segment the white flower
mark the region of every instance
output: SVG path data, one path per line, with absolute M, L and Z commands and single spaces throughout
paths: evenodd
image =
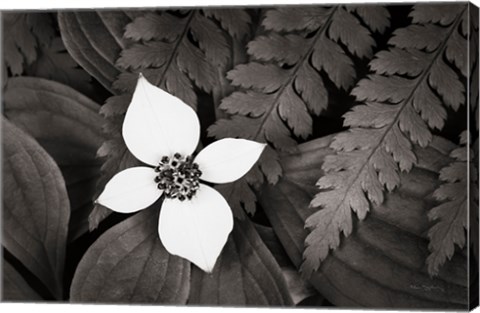
M 148 207 L 160 198 L 163 193 L 164 198 L 160 213 L 158 228 L 160 238 L 167 251 L 171 254 L 180 256 L 189 260 L 205 271 L 211 272 L 233 226 L 233 217 L 229 206 L 221 194 L 211 187 L 200 182 L 221 183 L 233 182 L 247 173 L 260 157 L 265 145 L 250 140 L 227 138 L 214 142 L 201 151 L 195 158 L 191 157 L 199 141 L 200 123 L 194 110 L 179 99 L 150 84 L 141 74 L 125 117 L 122 133 L 127 147 L 136 158 L 150 166 L 133 167 L 116 174 L 106 185 L 104 190 L 97 200 L 98 203 L 117 212 L 128 213 L 139 211 Z

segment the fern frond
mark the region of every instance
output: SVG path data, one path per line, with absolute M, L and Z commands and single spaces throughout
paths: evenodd
M 429 249 L 431 252 L 426 261 L 430 275 L 437 275 L 441 266 L 452 257 L 455 251 L 455 245 L 461 248 L 465 247 L 466 237 L 466 232 L 469 222 L 467 217 L 469 205 L 468 183 L 477 186 L 477 191 L 472 187 L 470 197 L 474 198 L 473 194 L 478 193 L 477 179 L 478 174 L 475 166 L 472 161 L 474 159 L 472 150 L 468 151 L 470 142 L 468 132 L 464 131 L 461 136 L 461 146 L 451 152 L 450 156 L 455 160 L 440 171 L 440 178 L 444 183 L 436 189 L 433 196 L 442 203 L 431 209 L 428 214 L 430 220 L 436 222 L 428 231 L 428 236 L 430 240 Z M 470 178 L 468 175 L 468 163 L 470 163 Z
M 226 37 L 222 29 L 216 25 L 214 21 L 203 14 L 201 10 L 190 10 L 181 15 L 167 11 L 163 12 L 150 12 L 136 19 L 126 27 L 125 37 L 134 41 L 133 45 L 123 51 L 117 62 L 118 66 L 126 71 L 135 73 L 142 72 L 154 84 L 181 98 L 190 105 L 195 106 L 197 100 L 194 91 L 194 85 L 207 92 L 211 92 L 212 88 L 218 84 L 217 67 L 225 68 L 230 58 L 230 48 Z M 118 89 L 128 92 L 132 75 L 123 74 L 114 85 Z
M 306 138 L 311 134 L 312 122 L 311 114 L 318 115 L 328 106 L 328 95 L 321 72 L 325 72 L 338 88 L 348 89 L 353 83 L 355 75 L 354 65 L 349 53 L 365 58 L 371 54 L 374 43 L 369 30 L 362 26 L 358 18 L 341 6 L 329 7 L 278 8 L 267 11 L 262 24 L 270 32 L 256 38 L 248 44 L 248 52 L 255 59 L 249 63 L 238 66 L 227 74 L 234 86 L 240 87 L 244 91 L 238 91 L 223 100 L 220 108 L 234 116 L 228 121 L 220 120 L 209 129 L 209 134 L 219 138 L 229 135 L 270 143 L 275 149 L 282 150 L 290 149 L 296 145 L 296 141 L 292 137 Z M 276 181 L 278 173 L 271 173 L 267 170 L 265 174 L 270 181 Z M 249 124 L 251 128 L 235 126 L 238 121 Z M 311 36 L 301 35 L 306 31 L 315 34 Z M 341 43 L 347 47 L 347 52 L 342 48 Z M 263 156 L 263 164 L 269 163 Z M 281 65 L 288 65 L 287 69 Z
M 344 125 L 351 128 L 348 132 L 336 136 L 331 146 L 338 154 L 326 157 L 323 167 L 326 173 L 317 183 L 320 191 L 311 202 L 311 206 L 320 208 L 306 220 L 306 227 L 311 230 L 305 241 L 304 262 L 301 270 L 307 275 L 316 270 L 331 250 L 339 246 L 341 232 L 347 237 L 352 231 L 352 220 L 351 211 L 355 212 L 359 219 L 365 218 L 371 204 L 378 205 L 384 201 L 383 192 L 385 187 L 389 192 L 399 185 L 399 170 L 408 172 L 417 161 L 412 148 L 413 143 L 425 148 L 433 138 L 429 128 L 443 128 L 446 112 L 442 104 L 455 110 L 465 103 L 465 87 L 452 66 L 453 64 L 462 74 L 465 70 L 460 67 L 467 62 L 459 59 L 459 55 L 466 59 L 467 39 L 460 31 L 460 26 L 468 16 L 467 4 L 456 4 L 452 6 L 435 5 L 441 14 L 422 13 L 434 6 L 416 5 L 411 14 L 415 24 L 396 31 L 390 41 L 391 49 L 380 52 L 370 64 L 373 73 L 367 78 L 360 81 L 352 91 L 352 95 L 365 104 L 355 107 L 344 115 Z M 447 64 L 445 59 L 449 60 L 452 64 Z
M 43 45 L 49 45 L 55 34 L 52 17 L 47 13 L 18 13 L 14 12 L 10 13 L 5 12 L 2 14 L 3 30 L 3 60 L 6 69 L 8 68 L 14 77 L 23 73 L 25 68 L 36 60 L 38 56 L 38 49 Z
M 218 84 L 218 69 L 227 70 L 227 65 L 231 60 L 231 48 L 224 31 L 209 16 L 226 18 L 227 13 L 218 14 L 211 9 L 208 14 L 200 10 L 188 10 L 186 11 L 178 11 L 148 12 L 136 18 L 125 27 L 124 37 L 130 40 L 130 44 L 124 49 L 116 63 L 122 71 L 113 85 L 118 94 L 131 94 L 138 76 L 137 72 L 142 72 L 151 82 L 180 98 L 193 107 L 197 105 L 196 87 L 210 93 Z M 102 111 L 106 116 L 121 114 L 125 113 L 124 101 L 117 107 L 115 97 L 105 107 Z M 245 29 L 245 25 L 238 21 L 234 23 L 228 23 L 230 31 L 239 34 Z M 243 16 L 245 10 L 234 10 Z M 247 27 L 251 20 L 244 18 Z
M 240 90 L 223 99 L 220 108 L 232 116 L 228 119 L 220 119 L 208 129 L 209 135 L 219 138 L 230 137 L 240 137 L 271 144 L 271 148 L 263 154 L 259 162 L 260 166 L 252 170 L 257 178 L 250 184 L 262 184 L 264 174 L 269 182 L 275 185 L 282 173 L 276 150 L 288 150 L 296 147 L 296 141 L 293 137 L 306 138 L 312 133 L 312 115 L 319 115 L 328 105 L 328 94 L 321 73 L 325 73 L 337 87 L 347 90 L 352 86 L 356 74 L 354 68 L 351 53 L 363 58 L 371 55 L 374 42 L 368 29 L 361 24 L 359 19 L 354 13 L 341 6 L 335 7 L 292 7 L 271 9 L 266 12 L 262 24 L 268 31 L 266 35 L 258 36 L 248 44 L 248 53 L 254 58 L 250 63 L 239 65 L 228 73 L 227 79 Z M 388 11 L 382 11 L 375 14 L 384 15 L 388 22 Z M 233 207 L 241 206 L 239 202 L 229 201 Z M 239 183 L 227 188 L 239 188 Z M 348 48 L 342 48 L 342 44 Z
M 218 8 L 214 9 L 204 9 L 203 11 L 206 17 L 212 17 L 219 22 L 226 31 L 233 37 L 239 39 L 243 39 L 247 36 L 250 31 L 251 18 L 247 11 L 239 9 L 234 10 L 230 9 L 221 9 Z
M 381 6 L 377 5 L 373 6 L 357 5 L 347 5 L 346 7 L 349 12 L 354 11 L 361 19 L 372 31 L 382 33 L 389 27 L 390 23 L 389 13 L 386 7 Z

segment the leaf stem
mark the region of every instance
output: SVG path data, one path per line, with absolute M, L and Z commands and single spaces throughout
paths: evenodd
M 261 130 L 264 126 L 268 118 L 272 113 L 278 107 L 280 98 L 285 91 L 287 87 L 291 84 L 296 77 L 297 73 L 303 64 L 308 58 L 312 52 L 314 48 L 316 43 L 319 39 L 324 33 L 330 24 L 333 17 L 340 6 L 335 6 L 325 22 L 315 35 L 311 42 L 311 46 L 309 48 L 306 52 L 297 63 L 292 71 L 290 77 L 282 86 L 278 91 L 276 96 L 270 105 L 271 106 L 267 113 L 264 116 L 262 121 L 255 132 L 254 140 L 258 140 Z
M 191 21 L 192 21 L 196 11 L 195 10 L 191 10 L 189 14 L 183 30 L 182 33 L 175 44 L 172 54 L 171 54 L 169 59 L 166 64 L 162 73 L 159 77 L 160 77 L 160 81 L 156 82 L 156 86 L 160 87 L 165 82 L 166 74 L 177 55 L 178 49 L 181 43 L 182 43 L 186 36 L 188 32 Z
M 233 92 L 234 89 L 226 78 L 226 72 L 234 68 L 238 64 L 244 63 L 246 61 L 245 44 L 244 40 L 238 39 L 231 37 L 231 60 L 228 65 L 226 69 L 218 67 L 217 70 L 219 81 L 219 86 L 213 88 L 212 92 L 215 115 L 216 120 L 227 117 L 227 114 L 222 110 L 219 107 L 223 98 L 224 98 Z

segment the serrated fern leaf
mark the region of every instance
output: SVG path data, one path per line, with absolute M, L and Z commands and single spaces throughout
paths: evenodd
M 305 240 L 304 262 L 301 269 L 307 276 L 318 268 L 322 260 L 326 259 L 330 249 L 338 248 L 341 233 L 348 237 L 352 230 L 352 222 L 351 211 L 355 212 L 359 219 L 365 218 L 371 204 L 377 205 L 382 203 L 384 187 L 390 192 L 399 185 L 399 170 L 408 172 L 417 161 L 412 149 L 413 143 L 425 147 L 432 141 L 431 127 L 442 129 L 446 115 L 445 106 L 457 109 L 465 102 L 465 87 L 455 71 L 445 60 L 449 58 L 449 51 L 453 49 L 454 54 L 466 57 L 467 39 L 459 32 L 460 26 L 467 17 L 466 4 L 458 4 L 458 11 L 444 6 L 441 13 L 449 23 L 435 24 L 437 19 L 423 19 L 416 17 L 419 10 L 424 10 L 423 5 L 415 6 L 411 14 L 417 23 L 396 31 L 389 43 L 393 46 L 387 51 L 380 52 L 370 64 L 373 74 L 359 82 L 351 93 L 364 105 L 358 105 L 344 115 L 344 125 L 351 128 L 348 132 L 337 135 L 330 146 L 338 153 L 326 158 L 323 167 L 325 174 L 317 183 L 320 191 L 312 200 L 311 205 L 320 209 L 306 220 L 306 227 L 312 231 Z M 465 60 L 451 60 L 449 61 L 460 71 L 459 64 L 466 64 Z
M 276 184 L 281 174 L 282 170 L 278 155 L 271 147 L 267 146 L 259 162 L 242 178 L 230 184 L 218 185 L 215 187 L 227 200 L 233 211 L 235 217 L 242 220 L 245 216 L 244 212 L 253 215 L 256 210 L 256 203 L 257 199 L 255 194 L 251 187 L 252 185 L 258 190 L 263 183 L 265 178 L 263 173 L 267 172 L 271 173 L 268 183 L 272 184 Z
M 221 24 L 223 29 L 227 30 L 230 35 L 240 40 L 247 36 L 250 31 L 250 25 L 252 22 L 251 17 L 245 10 L 239 9 L 221 9 L 217 8 L 215 9 L 204 9 L 203 11 L 206 16 L 212 17 L 216 20 Z
M 429 211 L 428 216 L 431 221 L 436 222 L 428 231 L 428 236 L 430 240 L 429 247 L 431 252 L 426 261 L 430 275 L 437 275 L 441 266 L 452 257 L 455 251 L 455 245 L 461 248 L 465 247 L 466 235 L 466 230 L 469 222 L 467 217 L 469 202 L 468 184 L 477 185 L 477 177 L 476 168 L 472 162 L 473 158 L 473 150 L 468 151 L 470 142 L 466 139 L 468 132 L 464 131 L 461 137 L 461 146 L 451 152 L 450 156 L 455 160 L 440 171 L 440 178 L 444 183 L 436 189 L 433 196 L 442 203 L 433 208 Z M 470 169 L 471 177 L 468 176 L 468 163 L 470 163 Z M 471 192 L 476 193 L 472 187 Z M 471 193 L 469 197 L 475 197 Z
M 218 185 L 214 188 L 220 192 L 229 203 L 235 217 L 241 220 L 245 219 L 245 212 L 249 214 L 254 214 L 256 210 L 256 196 L 253 191 L 250 187 L 246 179 L 240 179 L 240 180 L 227 184 Z
M 22 74 L 26 66 L 31 64 L 37 59 L 39 46 L 44 44 L 48 45 L 53 37 L 55 33 L 52 23 L 52 19 L 49 13 L 2 13 L 3 31 L 3 61 L 13 76 Z
M 218 85 L 218 68 L 225 68 L 231 60 L 231 47 L 223 30 L 201 10 L 186 10 L 182 11 L 156 11 L 148 12 L 134 19 L 132 23 L 126 25 L 124 37 L 130 40 L 130 44 L 124 49 L 116 63 L 123 71 L 113 85 L 119 94 L 131 94 L 140 71 L 148 80 L 172 94 L 180 98 L 193 107 L 197 105 L 195 86 L 209 93 Z M 126 113 L 122 108 L 126 109 L 125 105 L 115 106 L 115 101 L 111 101 L 102 111 L 106 115 L 114 115 Z
M 358 18 L 342 7 L 327 8 L 323 7 L 291 8 L 268 9 L 262 22 L 267 31 L 266 35 L 258 36 L 248 44 L 248 53 L 254 58 L 250 63 L 239 65 L 226 76 L 238 90 L 222 100 L 220 108 L 230 115 L 230 119 L 221 119 L 208 129 L 209 134 L 218 138 L 231 137 L 241 137 L 271 144 L 272 148 L 265 152 L 260 159 L 260 166 L 252 170 L 254 179 L 249 182 L 253 184 L 263 183 L 263 173 L 269 182 L 275 185 L 282 173 L 276 150 L 286 150 L 294 148 L 296 144 L 294 137 L 307 138 L 312 130 L 312 114 L 319 115 L 328 105 L 328 94 L 321 73 L 325 73 L 338 88 L 349 89 L 353 83 L 355 72 L 350 53 L 362 57 L 370 55 L 374 44 L 368 29 L 361 25 Z M 342 24 L 349 24 L 349 31 L 345 31 Z M 238 183 L 227 188 L 240 188 Z M 341 44 L 347 45 L 347 50 L 342 49 Z M 313 36 L 306 35 L 313 32 Z M 239 206 L 239 202 L 232 205 Z M 388 17 L 386 10 L 384 14 Z
M 220 108 L 234 116 L 228 121 L 220 120 L 209 129 L 209 134 L 217 137 L 234 136 L 270 143 L 276 149 L 281 150 L 290 149 L 296 145 L 296 141 L 291 137 L 307 138 L 311 132 L 312 124 L 311 114 L 319 115 L 328 105 L 328 95 L 321 72 L 325 72 L 338 88 L 348 89 L 353 83 L 355 72 L 349 53 L 364 57 L 371 53 L 374 42 L 368 29 L 361 25 L 357 17 L 348 12 L 343 6 L 333 7 L 280 8 L 267 11 L 262 25 L 271 32 L 256 38 L 248 44 L 248 52 L 255 60 L 237 67 L 228 73 L 228 77 L 234 86 L 240 87 L 244 91 L 237 91 L 222 101 Z M 265 174 L 270 181 L 275 181 L 278 173 L 271 173 L 267 170 Z M 236 127 L 239 121 L 252 127 Z M 314 32 L 313 36 L 304 36 L 300 32 Z M 347 45 L 347 52 L 342 48 L 340 43 Z M 287 63 L 288 68 L 281 67 Z
M 150 12 L 136 19 L 126 27 L 125 37 L 135 41 L 132 45 L 123 51 L 117 63 L 123 69 L 134 73 L 143 72 L 148 79 L 158 86 L 179 97 L 191 106 L 196 104 L 193 81 L 196 86 L 207 92 L 211 92 L 213 87 L 218 84 L 217 67 L 224 68 L 230 60 L 230 48 L 226 37 L 222 29 L 218 27 L 212 19 L 207 17 L 199 10 L 190 10 L 181 15 L 167 11 L 163 12 Z M 114 86 L 122 91 L 129 91 L 131 77 L 122 74 Z
M 386 7 L 381 6 L 377 5 L 373 6 L 351 5 L 347 5 L 346 7 L 348 11 L 354 11 L 361 19 L 371 30 L 376 32 L 383 33 L 390 25 L 390 16 L 388 11 Z

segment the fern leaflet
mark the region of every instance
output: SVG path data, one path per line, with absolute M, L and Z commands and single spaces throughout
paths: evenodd
M 476 168 L 473 164 L 473 150 L 468 151 L 470 142 L 468 132 L 464 131 L 460 138 L 461 147 L 453 150 L 450 155 L 455 160 L 440 171 L 440 179 L 445 182 L 438 188 L 434 191 L 434 197 L 442 203 L 429 211 L 428 216 L 431 221 L 437 221 L 429 230 L 428 235 L 430 240 L 429 247 L 431 252 L 427 259 L 428 270 L 431 275 L 437 275 L 441 266 L 449 259 L 453 256 L 456 244 L 463 249 L 466 240 L 465 231 L 469 223 L 468 218 L 469 195 L 467 191 L 469 182 L 476 186 L 478 174 Z M 478 189 L 470 188 L 471 193 L 470 197 L 478 199 Z M 470 164 L 470 180 L 468 176 L 468 164 Z M 470 204 L 474 204 L 473 200 Z
M 281 175 L 281 169 L 276 150 L 286 150 L 294 148 L 296 144 L 294 137 L 306 138 L 312 133 L 312 115 L 319 115 L 328 105 L 328 95 L 321 73 L 325 74 L 337 87 L 347 90 L 352 86 L 356 74 L 351 56 L 366 57 L 371 55 L 374 42 L 368 29 L 361 24 L 353 9 L 349 10 L 341 5 L 335 7 L 279 8 L 267 11 L 262 23 L 269 33 L 257 37 L 248 44 L 248 52 L 254 58 L 250 63 L 239 65 L 228 73 L 227 78 L 240 89 L 224 99 L 219 107 L 232 116 L 228 119 L 221 119 L 209 129 L 209 134 L 217 138 L 232 137 L 240 137 L 271 144 L 271 148 L 262 157 L 256 170 L 261 169 L 270 183 L 275 184 Z M 251 181 L 258 184 L 263 182 L 263 174 L 256 173 L 257 180 Z M 375 28 L 385 30 L 384 20 L 376 24 Z M 388 21 L 388 12 L 380 10 L 379 13 Z
M 383 203 L 383 189 L 390 191 L 399 185 L 399 170 L 408 172 L 416 162 L 416 157 L 412 149 L 412 143 L 426 147 L 433 138 L 429 128 L 443 128 L 446 112 L 441 102 L 455 110 L 465 102 L 465 87 L 456 73 L 445 59 L 465 75 L 466 71 L 466 54 L 461 52 L 468 46 L 466 36 L 461 27 L 467 18 L 467 4 L 437 5 L 437 10 L 430 13 L 431 5 L 416 5 L 411 13 L 414 24 L 396 31 L 390 41 L 391 49 L 380 52 L 370 64 L 373 74 L 359 82 L 351 92 L 364 105 L 358 105 L 344 115 L 344 125 L 350 127 L 349 131 L 336 136 L 331 145 L 337 154 L 326 157 L 323 167 L 325 174 L 317 183 L 321 191 L 312 199 L 311 206 L 321 208 L 306 220 L 306 227 L 311 230 L 305 241 L 304 262 L 301 270 L 308 276 L 320 266 L 321 261 L 327 257 L 329 250 L 340 246 L 340 232 L 347 236 L 352 232 L 352 209 L 360 220 L 366 217 L 371 203 L 377 205 Z
M 53 19 L 51 15 L 47 13 L 13 13 L 3 13 L 2 16 L 4 30 L 3 31 L 3 61 L 5 64 L 5 69 L 9 69 L 12 75 L 15 76 L 22 74 L 27 66 L 33 63 L 38 57 L 38 50 L 43 45 L 48 45 L 55 35 L 55 31 L 53 27 Z

